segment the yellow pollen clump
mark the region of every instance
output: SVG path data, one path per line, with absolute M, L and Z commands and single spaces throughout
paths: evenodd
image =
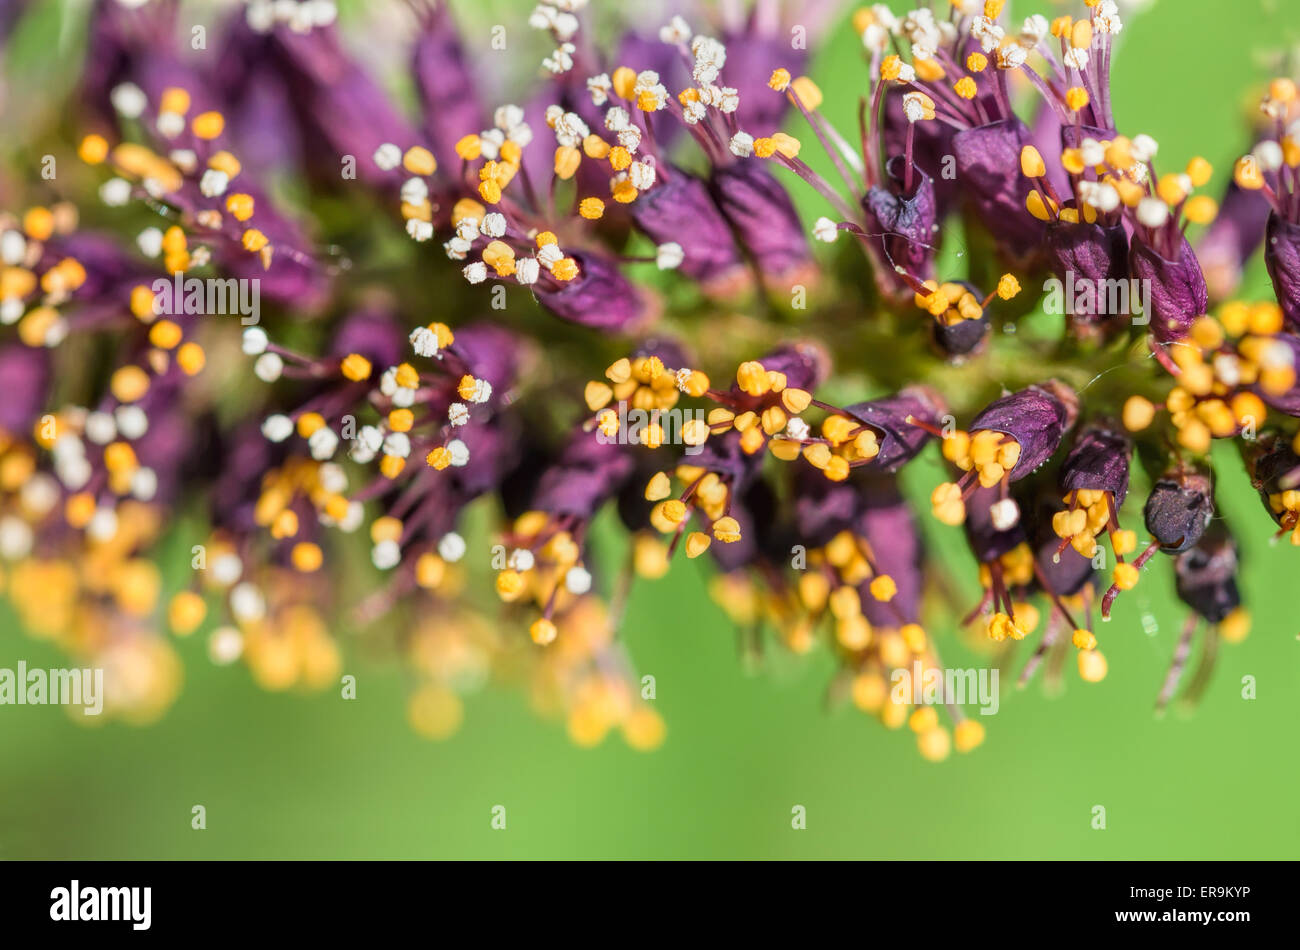
M 1090 96 L 1086 89 L 1077 86 L 1068 89 L 1065 98 L 1067 106 L 1073 111 L 1077 112 L 1088 106 L 1090 102 Z
M 791 75 L 789 71 L 783 68 L 777 68 L 772 73 L 768 81 L 769 88 L 776 91 L 784 91 L 789 85 L 791 81 Z
M 128 365 L 120 368 L 113 373 L 110 382 L 110 391 L 120 402 L 127 403 L 135 402 L 144 396 L 148 390 L 150 383 L 148 374 L 140 366 Z
M 438 165 L 433 155 L 428 149 L 421 146 L 413 146 L 405 152 L 402 163 L 404 168 L 413 175 L 420 176 L 428 176 L 434 174 Z
M 245 222 L 253 216 L 255 204 L 254 200 L 250 195 L 243 193 L 237 193 L 227 196 L 225 204 L 227 211 L 240 222 Z
M 242 238 L 242 244 L 246 251 L 253 253 L 261 251 L 268 246 L 269 241 L 265 234 L 259 230 L 250 228 L 243 233 Z
M 597 220 L 603 216 L 605 208 L 604 202 L 601 199 L 593 197 L 588 197 L 581 201 L 579 207 L 579 213 L 581 217 L 590 220 Z
M 82 161 L 93 165 L 102 163 L 108 155 L 108 143 L 101 135 L 91 134 L 83 138 L 78 149 L 78 155 Z
M 822 105 L 823 97 L 820 89 L 812 79 L 806 76 L 800 76 L 790 84 L 790 90 L 809 111 L 814 111 Z
M 967 76 L 961 78 L 954 84 L 953 88 L 956 93 L 963 98 L 969 100 L 974 99 L 978 92 L 978 85 L 971 77 Z
M 221 135 L 224 129 L 224 116 L 218 111 L 208 111 L 195 116 L 191 123 L 191 128 L 196 137 L 203 140 L 212 140 Z
M 340 365 L 340 369 L 345 378 L 355 382 L 361 381 L 369 378 L 372 371 L 371 362 L 359 354 L 353 353 L 344 358 Z
M 965 63 L 967 70 L 973 73 L 979 73 L 985 70 L 988 64 L 988 58 L 982 53 L 978 52 L 974 52 L 968 55 Z

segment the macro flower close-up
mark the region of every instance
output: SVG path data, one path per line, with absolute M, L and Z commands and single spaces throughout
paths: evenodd
M 824 0 L 108 0 L 0 3 L 0 759 L 0 857 L 80 859 L 379 858 L 1284 858 L 1297 850 L 1291 725 L 1300 706 L 1300 633 L 1286 593 L 1300 569 L 1300 27 L 1293 0 L 903 0 L 865 4 Z

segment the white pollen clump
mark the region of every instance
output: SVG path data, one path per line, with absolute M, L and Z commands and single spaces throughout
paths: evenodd
M 1282 147 L 1274 140 L 1264 140 L 1257 144 L 1252 153 L 1262 170 L 1269 172 L 1276 171 L 1282 167 L 1284 161 Z
M 483 262 L 479 261 L 467 265 L 462 271 L 465 278 L 470 284 L 475 285 L 484 282 L 487 277 L 487 270 L 486 266 Z
M 535 557 L 531 551 L 527 549 L 519 548 L 512 551 L 508 559 L 508 566 L 512 569 L 522 573 L 531 570 L 535 565 Z
M 672 18 L 668 24 L 660 28 L 659 37 L 661 42 L 669 44 L 685 44 L 691 37 L 691 30 L 688 23 L 678 14 Z
M 754 140 L 751 134 L 743 132 L 738 132 L 730 138 L 729 149 L 733 155 L 742 158 L 747 158 L 753 154 L 753 146 Z
M 229 185 L 229 176 L 224 172 L 214 169 L 206 169 L 200 181 L 200 191 L 204 196 L 209 198 L 218 197 L 225 193 Z
M 401 164 L 403 155 L 402 151 L 397 145 L 390 143 L 384 143 L 374 152 L 373 159 L 375 165 L 383 171 L 390 171 L 395 169 Z
M 802 441 L 808 438 L 810 432 L 810 428 L 807 422 L 797 416 L 788 418 L 785 429 L 785 434 L 791 439 L 798 441 Z
M 243 562 L 235 553 L 226 553 L 217 557 L 211 565 L 210 572 L 215 583 L 224 587 L 229 587 L 238 581 L 243 571 Z
M 377 569 L 388 570 L 399 565 L 401 558 L 401 551 L 397 542 L 390 539 L 379 542 L 372 550 L 372 562 Z
M 87 415 L 84 425 L 84 434 L 89 441 L 101 445 L 106 445 L 117 437 L 117 426 L 114 418 L 110 413 L 102 411 L 93 411 Z
M 273 383 L 279 379 L 283 369 L 283 361 L 278 354 L 268 352 L 261 355 L 254 363 L 254 373 L 262 382 Z
M 17 516 L 9 515 L 0 520 L 0 558 L 12 561 L 23 559 L 30 553 L 34 542 L 34 534 L 29 524 Z
M 437 335 L 427 327 L 418 327 L 410 333 L 409 340 L 415 353 L 422 357 L 433 357 L 438 351 L 438 344 Z
M 469 408 L 462 403 L 458 402 L 454 402 L 448 408 L 448 420 L 454 426 L 462 426 L 469 421 Z
M 383 444 L 383 450 L 386 455 L 395 456 L 401 458 L 407 458 L 410 453 L 410 440 L 406 433 L 398 432 L 392 432 L 387 435 Z
M 147 414 L 138 405 L 119 406 L 114 414 L 119 434 L 126 439 L 137 439 L 143 436 L 148 430 L 149 422 Z
M 1138 203 L 1135 214 L 1139 222 L 1145 226 L 1154 229 L 1162 227 L 1169 218 L 1169 208 L 1160 198 L 1150 197 L 1145 197 Z
M 144 111 L 147 105 L 147 96 L 136 84 L 127 82 L 114 87 L 110 94 L 110 100 L 114 109 L 123 117 L 129 119 L 137 119 Z
M 455 532 L 450 532 L 441 538 L 438 544 L 438 554 L 445 562 L 452 563 L 460 561 L 466 553 L 467 546 L 462 536 Z
M 209 637 L 208 644 L 208 654 L 210 659 L 214 664 L 222 666 L 231 664 L 239 659 L 243 651 L 243 637 L 239 630 L 232 626 L 226 625 L 213 630 Z
M 453 439 L 448 442 L 446 447 L 450 455 L 450 464 L 455 467 L 462 467 L 468 464 L 470 454 L 467 445 L 462 441 L 458 439 Z
M 99 195 L 102 202 L 109 207 L 123 207 L 129 202 L 131 194 L 131 184 L 121 177 L 113 177 L 104 182 L 99 189 Z
M 261 427 L 262 434 L 270 441 L 274 443 L 284 442 L 294 431 L 294 423 L 288 416 L 281 414 L 277 414 L 267 417 Z
M 529 257 L 516 260 L 516 278 L 519 283 L 525 285 L 530 285 L 536 282 L 540 275 L 540 263 L 536 258 Z
M 269 344 L 269 340 L 265 331 L 259 327 L 249 327 L 243 332 L 241 346 L 244 353 L 251 356 L 258 356 L 265 352 Z
M 338 435 L 326 426 L 321 426 L 308 437 L 308 444 L 312 457 L 318 461 L 324 461 L 330 459 L 337 449 L 339 442 Z
M 255 622 L 262 619 L 265 615 L 266 607 L 265 599 L 260 590 L 250 582 L 243 582 L 234 587 L 230 593 L 230 606 L 232 614 L 236 619 L 242 622 Z
M 1130 152 L 1133 158 L 1140 162 L 1146 163 L 1151 161 L 1157 156 L 1159 147 L 1157 141 L 1148 134 L 1142 133 L 1135 136 L 1131 141 Z
M 507 223 L 505 216 L 497 212 L 492 212 L 485 215 L 482 224 L 482 233 L 493 238 L 500 238 L 506 233 Z
M 591 574 L 581 566 L 574 566 L 566 572 L 564 581 L 566 589 L 571 593 L 579 596 L 585 594 L 591 589 L 592 583 Z
M 1020 521 L 1020 508 L 1014 499 L 1006 498 L 992 504 L 989 510 L 992 523 L 997 530 L 1004 531 L 1011 529 Z
M 667 242 L 658 246 L 656 250 L 656 263 L 659 270 L 672 270 L 680 266 L 684 259 L 684 250 L 678 242 Z
M 813 234 L 816 239 L 825 243 L 834 243 L 839 235 L 839 230 L 835 222 L 827 217 L 823 216 L 818 218 L 815 223 L 813 229 Z
M 422 243 L 428 241 L 433 237 L 434 231 L 433 227 L 431 223 L 417 218 L 408 219 L 406 228 L 409 236 L 417 242 Z
M 163 234 L 159 228 L 153 227 L 147 227 L 140 232 L 136 239 L 137 246 L 144 255 L 151 258 L 158 257 L 162 250 Z
M 420 205 L 428 196 L 428 186 L 422 178 L 413 177 L 406 180 L 401 187 L 400 196 L 402 201 L 409 204 Z

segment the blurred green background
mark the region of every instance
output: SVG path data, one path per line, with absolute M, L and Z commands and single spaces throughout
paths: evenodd
M 828 713 L 823 699 L 833 665 L 821 649 L 799 659 L 770 650 L 767 667 L 747 673 L 738 661 L 732 629 L 706 596 L 703 564 L 678 560 L 665 581 L 635 587 L 623 632 L 638 673 L 654 675 L 668 739 L 657 753 L 635 753 L 614 737 L 592 751 L 571 746 L 560 723 L 538 720 L 517 690 L 491 685 L 467 701 L 465 724 L 454 738 L 437 744 L 416 736 L 405 722 L 406 676 L 395 663 L 345 661 L 345 671 L 358 677 L 358 697 L 263 693 L 242 667 L 213 668 L 199 636 L 178 643 L 185 665 L 184 692 L 161 723 L 142 728 L 113 723 L 88 729 L 56 707 L 0 706 L 0 858 L 498 858 L 503 857 L 1164 858 L 1294 858 L 1300 838 L 1296 728 L 1300 704 L 1300 628 L 1286 593 L 1300 568 L 1300 551 L 1268 544 L 1272 528 L 1229 445 L 1219 453 L 1220 501 L 1241 537 L 1246 598 L 1256 622 L 1246 642 L 1223 647 L 1214 681 L 1196 713 L 1155 719 L 1151 711 L 1185 613 L 1172 596 L 1171 565 L 1160 561 L 1099 631 L 1111 668 L 1105 682 L 1089 687 L 1068 668 L 1066 696 L 1046 698 L 1039 682 L 1022 693 L 1009 687 L 982 748 L 937 765 L 921 760 L 910 732 L 891 733 L 851 708 Z M 1125 26 L 1114 69 L 1118 123 L 1127 132 L 1147 131 L 1177 163 L 1199 151 L 1216 164 L 1218 183 L 1246 144 L 1246 96 L 1269 69 L 1267 57 L 1300 40 L 1295 1 L 1160 0 Z M 855 35 L 846 26 L 833 32 L 816 63 L 831 117 L 848 126 L 863 79 Z M 0 604 L 0 665 L 59 665 L 59 656 L 17 629 L 12 613 Z M 964 591 L 972 592 L 972 570 L 954 532 L 925 525 Z M 946 628 L 932 620 L 949 665 L 983 665 Z M 909 488 L 923 493 L 941 477 L 929 455 L 907 473 Z M 190 830 L 191 807 L 207 809 L 207 830 Z M 790 827 L 795 804 L 807 808 L 807 830 Z M 491 809 L 506 806 L 507 829 L 492 830 Z M 1256 677 L 1259 698 L 1242 699 L 1241 679 Z M 1257 265 L 1247 287 L 1262 295 L 1268 283 Z M 1107 829 L 1090 827 L 1095 805 L 1106 807 Z M 5 69 L 26 61 L 20 47 Z M 1042 9 L 1021 3 L 1017 17 Z

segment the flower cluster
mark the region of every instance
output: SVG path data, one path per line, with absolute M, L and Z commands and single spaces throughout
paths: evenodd
M 1206 690 L 1218 642 L 1246 636 L 1236 541 L 1215 503 L 1214 440 L 1234 440 L 1278 536 L 1300 534 L 1300 92 L 1284 77 L 1266 89 L 1256 141 L 1220 202 L 1204 193 L 1214 169 L 1199 155 L 1168 162 L 1150 134 L 1116 127 L 1109 68 L 1125 23 L 1113 0 L 1085 0 L 1073 16 L 1009 18 L 1001 0 L 861 7 L 843 24 L 861 39 L 862 67 L 827 86 L 858 101 L 858 129 L 837 128 L 807 67 L 806 42 L 833 26 L 832 4 L 691 5 L 652 30 L 577 0 L 539 0 L 509 43 L 529 46 L 514 102 L 497 102 L 515 61 L 487 30 L 471 42 L 442 0 L 417 0 L 380 14 L 403 31 L 420 110 L 412 119 L 357 54 L 331 2 L 251 0 L 214 31 L 213 50 L 182 52 L 183 8 L 171 0 L 99 0 L 90 15 L 86 66 L 65 124 L 80 130 L 55 181 L 3 181 L 21 200 L 0 222 L 0 480 L 0 584 L 27 629 L 109 669 L 109 710 L 138 721 L 163 713 L 180 688 L 180 663 L 169 639 L 203 631 L 213 663 L 243 663 L 265 689 L 332 687 L 351 649 L 382 643 L 411 666 L 410 725 L 433 738 L 454 732 L 465 696 L 493 678 L 528 681 L 535 705 L 586 746 L 617 730 L 636 749 L 658 746 L 667 728 L 618 633 L 636 584 L 664 576 L 674 556 L 711 562 L 711 593 L 742 634 L 742 649 L 828 650 L 839 666 L 829 692 L 896 729 L 907 724 L 929 760 L 978 747 L 985 727 L 949 695 L 925 702 L 914 679 L 946 669 L 939 652 L 953 640 L 1003 666 L 1032 638 L 1020 675 L 1059 678 L 1072 651 L 1083 682 L 1104 678 L 1111 609 L 1163 553 L 1189 617 L 1157 705 L 1172 701 L 1199 630 L 1203 657 L 1183 696 Z M 1277 300 L 1232 300 L 1246 260 L 1262 245 Z M 623 528 L 626 557 L 610 556 L 608 514 Z M 935 548 L 966 551 L 966 579 Z M 966 228 L 961 254 L 945 254 L 956 219 Z M 622 30 L 607 50 L 592 40 Z

